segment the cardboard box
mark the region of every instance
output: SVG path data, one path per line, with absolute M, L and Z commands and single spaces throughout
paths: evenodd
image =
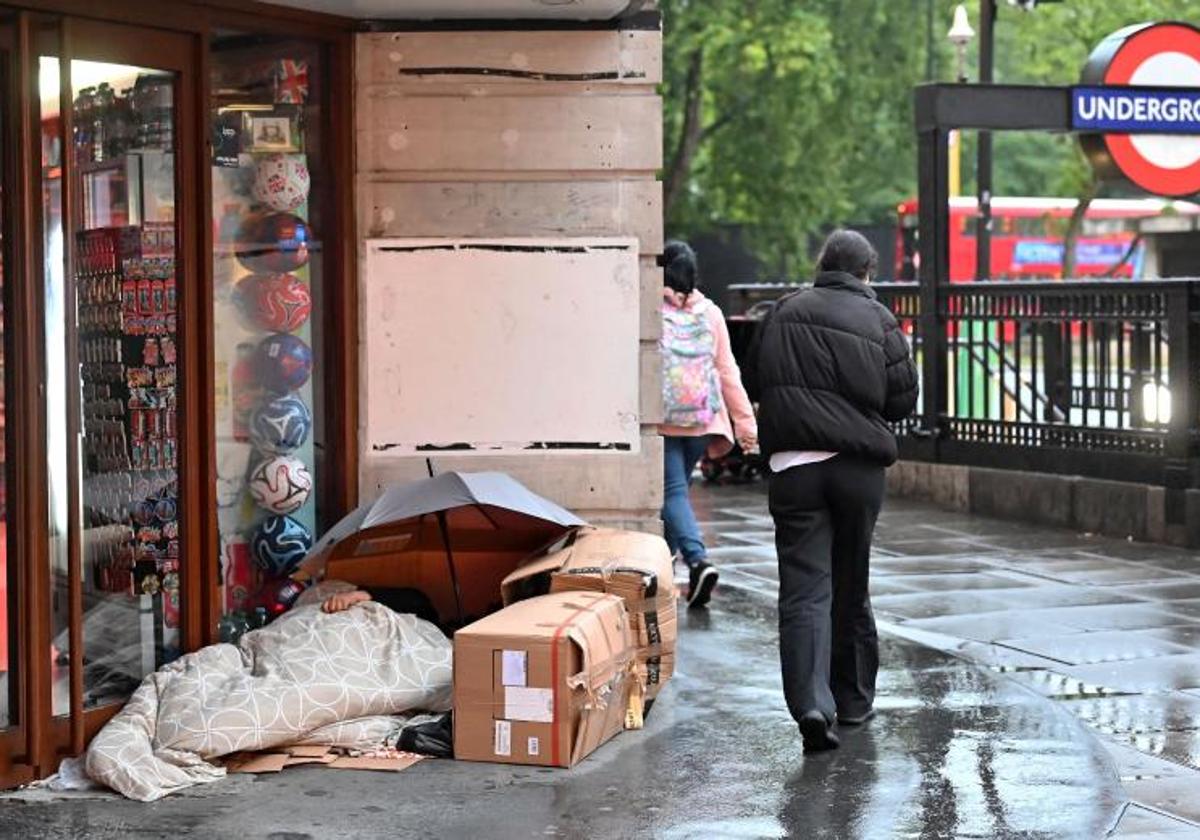
M 621 596 L 628 608 L 641 680 L 640 686 L 646 700 L 653 700 L 673 673 L 678 627 L 673 562 L 665 541 L 655 535 L 619 530 L 587 528 L 577 532 L 564 548 L 524 565 L 504 579 L 501 586 L 503 601 L 508 604 L 541 592 L 598 591 Z
M 572 767 L 623 729 L 633 677 L 633 655 L 627 610 L 620 597 L 592 592 L 562 592 L 524 600 L 459 630 L 454 636 L 454 750 L 457 759 L 518 764 Z

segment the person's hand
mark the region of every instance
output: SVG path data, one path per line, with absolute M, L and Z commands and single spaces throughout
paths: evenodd
M 744 455 L 753 456 L 760 454 L 760 450 L 759 443 L 756 436 L 743 436 L 738 439 L 738 443 Z
M 371 600 L 370 594 L 361 590 L 338 593 L 325 600 L 322 605 L 322 611 L 326 613 L 335 613 L 347 610 L 356 604 Z

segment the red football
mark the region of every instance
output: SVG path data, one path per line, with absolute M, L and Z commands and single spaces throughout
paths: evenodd
M 276 332 L 295 332 L 309 319 L 312 308 L 312 300 L 308 285 L 295 276 L 290 274 L 254 274 L 238 282 L 237 295 L 242 310 L 253 325 L 261 329 Z

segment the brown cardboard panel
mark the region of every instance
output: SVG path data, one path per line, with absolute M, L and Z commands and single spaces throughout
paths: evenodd
M 464 760 L 570 767 L 621 730 L 633 668 L 628 616 L 622 599 L 603 593 L 572 591 L 524 600 L 458 631 L 455 636 L 455 757 Z
M 293 756 L 288 758 L 284 767 L 289 767 L 301 765 L 330 765 L 338 759 L 338 755 L 330 754 L 319 756 Z
M 605 592 L 622 597 L 630 614 L 631 632 L 639 661 L 653 665 L 656 657 L 671 655 L 670 667 L 641 669 L 645 699 L 654 699 L 673 671 L 673 657 L 678 631 L 677 606 L 673 567 L 669 550 L 661 537 L 637 532 L 590 528 L 581 530 L 567 547 L 521 566 L 501 583 L 502 596 L 507 604 L 547 588 L 552 592 L 579 591 Z
M 226 767 L 230 772 L 255 774 L 270 773 L 277 773 L 283 770 L 290 758 L 286 753 L 253 753 L 240 756 Z
M 362 756 L 358 757 L 344 756 L 339 757 L 327 766 L 333 769 L 386 771 L 397 772 L 405 770 L 422 760 L 424 756 L 409 754 L 404 754 L 393 757 L 374 757 Z
M 331 752 L 331 747 L 323 745 L 294 745 L 286 748 L 285 752 L 294 757 L 321 757 L 325 756 Z

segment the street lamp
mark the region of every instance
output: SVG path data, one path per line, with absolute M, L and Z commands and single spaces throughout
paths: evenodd
M 964 4 L 960 4 L 955 8 L 952 26 L 947 35 L 948 40 L 955 46 L 957 52 L 958 82 L 963 83 L 968 82 L 965 67 L 967 46 L 974 38 L 976 34 L 969 21 L 967 9 Z

